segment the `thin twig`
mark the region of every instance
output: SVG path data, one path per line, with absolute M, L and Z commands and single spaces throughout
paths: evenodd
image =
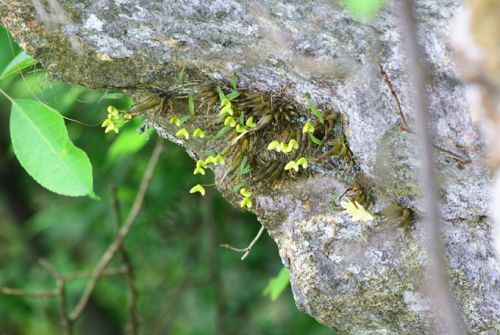
M 39 264 L 52 276 L 56 283 L 56 288 L 58 300 L 61 313 L 61 323 L 63 327 L 65 335 L 73 335 L 73 327 L 74 321 L 70 319 L 67 309 L 67 300 L 66 289 L 65 287 L 66 283 L 64 278 L 54 267 L 51 263 L 44 259 L 40 259 Z
M 152 178 L 153 172 L 163 148 L 163 141 L 158 139 L 142 180 L 140 186 L 129 214 L 125 222 L 116 235 L 115 239 L 105 252 L 92 272 L 92 275 L 87 284 L 83 293 L 80 298 L 78 303 L 70 315 L 70 320 L 75 320 L 79 318 L 86 306 L 90 296 L 96 285 L 97 281 L 107 265 L 111 260 L 128 234 L 130 230 L 136 221 L 138 215 L 142 207 L 145 194 Z
M 410 131 L 406 118 L 402 109 L 400 100 L 398 96 L 397 92 L 388 75 L 380 62 L 378 63 L 380 74 L 381 74 L 383 79 L 390 91 L 395 101 L 398 114 L 401 121 L 401 130 L 406 131 Z
M 84 271 L 79 271 L 81 272 L 77 272 L 65 274 L 62 275 L 65 281 L 71 281 L 75 280 L 84 279 L 92 276 L 92 272 Z M 100 275 L 100 277 L 109 277 L 125 275 L 127 270 L 126 270 L 125 266 L 121 266 L 123 267 L 110 268 L 103 270 L 103 271 Z
M 7 287 L 3 287 L 1 288 L 0 289 L 0 294 L 4 295 L 15 296 L 25 297 L 37 299 L 44 299 L 57 297 L 59 293 L 57 289 L 49 290 L 51 291 L 40 291 L 38 292 L 34 291 L 30 291 L 14 288 Z
M 233 247 L 232 246 L 228 244 L 223 244 L 219 246 L 238 252 L 242 252 L 244 253 L 242 257 L 241 256 L 241 260 L 244 260 L 249 254 L 254 246 L 260 238 L 263 233 L 265 229 L 263 225 L 261 227 L 257 234 L 250 244 L 245 248 L 241 249 Z
M 401 130 L 410 134 L 416 135 L 414 131 L 409 127 L 407 120 L 403 111 L 401 103 L 399 97 L 395 88 L 388 75 L 380 62 L 378 61 L 379 71 L 383 79 L 390 91 L 396 104 L 396 108 L 401 122 Z M 470 157 L 465 153 L 458 154 L 450 150 L 441 147 L 433 143 L 432 142 L 432 146 L 437 150 L 445 153 L 457 160 L 463 164 L 467 164 L 471 163 Z
M 37 292 L 27 291 L 25 290 L 7 287 L 2 287 L 0 290 L 0 294 L 6 295 L 19 296 L 23 296 L 31 298 L 41 298 L 39 299 L 58 297 L 58 292 L 57 288 L 52 290 L 43 291 Z M 62 278 L 65 282 L 70 281 L 82 279 L 90 277 L 93 274 L 90 272 L 86 272 L 83 271 L 79 272 L 65 274 L 61 274 Z M 101 273 L 101 277 L 108 277 L 124 275 L 126 274 L 126 267 L 119 267 L 117 268 L 112 268 L 106 269 Z
M 119 248 L 119 252 L 121 256 L 122 260 L 125 265 L 125 272 L 127 279 L 128 310 L 130 319 L 129 328 L 132 335 L 139 335 L 139 322 L 137 312 L 137 290 L 135 286 L 134 273 L 134 268 L 129 254 L 126 248 L 124 243 L 122 243 Z M 115 222 L 118 230 L 122 226 L 121 212 L 121 207 L 117 192 L 117 187 L 112 187 L 111 193 L 114 216 L 115 216 Z
M 429 130 L 428 117 L 428 103 L 426 93 L 425 73 L 426 73 L 425 65 L 422 61 L 423 57 L 417 38 L 417 28 L 414 13 L 414 2 L 410 0 L 401 0 L 399 10 L 400 22 L 403 33 L 403 38 L 408 59 L 408 70 L 410 82 L 410 90 L 412 97 L 413 110 L 415 114 L 417 141 L 420 149 L 421 165 L 421 188 L 426 217 L 424 226 L 428 248 L 430 277 L 429 288 L 436 303 L 435 310 L 435 315 L 440 315 L 446 328 L 446 334 L 458 335 L 463 333 L 461 322 L 454 299 L 451 292 L 447 275 L 448 263 L 444 254 L 440 222 L 438 190 L 435 172 L 432 139 L 432 135 Z M 435 333 L 445 334 L 439 330 Z

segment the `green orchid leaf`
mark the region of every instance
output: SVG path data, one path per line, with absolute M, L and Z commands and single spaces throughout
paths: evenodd
M 219 97 L 219 98 L 221 102 L 225 100 L 223 99 L 226 99 L 226 97 L 221 88 L 219 87 L 221 86 L 217 86 L 216 89 L 218 93 Z
M 311 133 L 309 133 L 309 137 L 314 144 L 321 145 L 322 143 L 322 141 L 316 137 Z
M 240 94 L 238 91 L 233 91 L 225 97 L 227 98 L 227 99 L 231 101 L 237 98 Z
M 185 73 L 185 68 L 182 68 L 179 73 L 177 79 L 178 82 L 181 83 L 184 81 Z
M 238 90 L 237 89 L 237 77 L 234 73 L 231 77 L 231 85 L 234 91 Z
M 183 125 L 183 124 L 191 118 L 191 115 L 187 114 L 189 115 L 184 115 L 179 121 L 179 126 Z
M 322 124 L 324 124 L 324 117 L 322 113 L 313 105 L 308 97 L 306 97 L 306 100 L 309 106 L 312 113 L 319 119 Z
M 214 138 L 214 139 L 218 139 L 231 130 L 233 128 L 230 126 L 226 126 L 222 128 L 216 133 L 216 134 Z
M 189 113 L 194 116 L 195 114 L 195 109 L 193 96 L 190 93 L 188 96 L 188 105 Z

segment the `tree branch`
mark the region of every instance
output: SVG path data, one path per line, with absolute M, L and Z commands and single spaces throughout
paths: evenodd
M 235 248 L 228 244 L 223 244 L 219 246 L 238 252 L 242 252 L 244 253 L 242 257 L 241 256 L 241 260 L 244 260 L 249 254 L 254 246 L 260 238 L 263 233 L 265 229 L 263 225 L 261 227 L 257 234 L 250 244 L 245 248 L 241 249 Z
M 139 335 L 139 322 L 137 312 L 137 290 L 135 286 L 134 267 L 127 249 L 123 243 L 119 246 L 119 252 L 125 267 L 125 272 L 127 280 L 128 311 L 130 319 L 129 324 L 130 328 L 127 327 L 132 335 Z M 117 188 L 113 187 L 111 191 L 112 202 L 116 225 L 118 230 L 122 226 L 121 212 L 121 207 L 117 192 Z
M 92 272 L 92 274 L 78 303 L 70 315 L 70 319 L 74 321 L 80 317 L 88 302 L 90 296 L 96 285 L 97 281 L 107 265 L 111 260 L 128 234 L 130 230 L 136 221 L 138 215 L 142 207 L 145 194 L 152 178 L 153 172 L 163 148 L 163 141 L 158 139 L 142 180 L 140 186 L 129 214 L 125 222 L 116 235 L 115 239 L 105 252 Z

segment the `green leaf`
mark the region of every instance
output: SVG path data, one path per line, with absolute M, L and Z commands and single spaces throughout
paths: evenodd
M 188 105 L 189 113 L 194 116 L 195 114 L 195 109 L 193 96 L 190 93 L 188 96 Z
M 264 295 L 268 295 L 273 302 L 278 298 L 288 285 L 290 280 L 290 275 L 289 271 L 286 267 L 282 267 L 279 273 L 276 277 L 270 279 L 266 287 L 263 292 Z
M 120 132 L 118 136 L 114 141 L 109 148 L 107 152 L 107 164 L 111 164 L 115 163 L 118 159 L 135 154 L 139 151 L 145 146 L 149 139 L 152 129 L 150 129 L 143 134 L 139 134 L 136 129 L 136 127 L 131 125 L 132 126 L 127 126 L 126 130 Z
M 35 60 L 24 51 L 20 52 L 6 67 L 0 75 L 0 81 L 23 70 L 34 65 L 38 62 Z
M 191 118 L 191 115 L 187 114 L 189 115 L 184 115 L 179 121 L 179 126 L 183 125 L 183 124 Z
M 371 19 L 383 6 L 386 0 L 341 0 L 341 4 L 357 19 Z
M 219 98 L 221 102 L 226 98 L 225 95 L 219 85 L 218 87 L 217 85 L 216 89 L 218 93 L 219 97 Z
M 309 106 L 312 113 L 319 119 L 322 124 L 324 124 L 324 117 L 322 113 L 313 105 L 309 99 L 309 98 L 306 97 L 306 100 Z
M 232 193 L 238 192 L 240 189 L 246 185 L 246 181 L 241 181 L 235 185 L 231 190 Z
M 237 77 L 234 73 L 231 77 L 231 85 L 234 91 L 237 91 Z
M 51 191 L 62 195 L 73 196 L 85 196 L 96 197 L 93 191 L 92 166 L 85 152 L 75 146 L 70 140 L 62 117 L 57 111 L 46 105 L 35 100 L 13 99 L 10 120 L 10 134 L 14 152 L 24 169 L 40 184 Z
M 180 84 L 181 83 L 184 81 L 185 73 L 185 68 L 182 68 L 179 73 L 178 76 L 177 80 Z
M 229 126 L 224 126 L 226 127 L 221 128 L 216 134 L 214 138 L 214 139 L 218 139 L 228 132 L 233 128 Z
M 248 158 L 245 154 L 242 159 L 240 163 L 240 165 L 237 171 L 236 175 L 241 178 L 244 175 L 252 171 L 252 167 L 248 164 Z
M 226 98 L 231 101 L 238 97 L 241 94 L 237 91 L 232 91 L 230 94 L 226 95 Z
M 313 133 L 309 133 L 309 137 L 313 143 L 318 144 L 316 145 L 321 145 L 322 141 L 313 135 Z

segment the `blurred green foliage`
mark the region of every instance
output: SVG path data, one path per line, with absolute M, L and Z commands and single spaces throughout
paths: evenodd
M 339 0 L 342 6 L 344 6 L 350 13 L 353 17 L 359 20 L 371 20 L 385 4 L 386 0 Z
M 222 242 L 244 247 L 252 240 L 260 226 L 253 215 L 233 208 L 211 188 L 204 198 L 188 194 L 189 187 L 199 182 L 211 182 L 212 176 L 192 176 L 194 162 L 176 145 L 168 144 L 156 170 L 137 223 L 125 243 L 136 269 L 136 283 L 139 294 L 138 306 L 142 334 L 252 334 L 307 334 L 311 335 L 332 334 L 329 330 L 296 309 L 289 288 L 274 302 L 262 294 L 270 277 L 275 276 L 282 268 L 274 242 L 265 233 L 245 262 L 240 261 L 240 254 L 218 247 Z M 45 290 L 54 288 L 54 282 L 36 261 L 42 257 L 48 260 L 62 273 L 91 270 L 112 239 L 116 230 L 111 210 L 110 187 L 117 186 L 123 214 L 127 214 L 157 137 L 150 132 L 139 136 L 136 130 L 143 122 L 137 119 L 121 130 L 119 135 L 105 134 L 99 124 L 106 118 L 106 107 L 111 104 L 119 108 L 126 108 L 131 102 L 113 92 L 94 91 L 77 85 L 68 85 L 51 80 L 39 65 L 21 75 L 12 76 L 0 82 L 0 87 L 13 97 L 36 99 L 58 110 L 65 116 L 80 122 L 66 121 L 70 137 L 76 145 L 86 151 L 93 165 L 95 191 L 103 198 L 99 202 L 86 198 L 65 198 L 49 192 L 34 182 L 20 166 L 12 152 L 8 129 L 10 102 L 0 95 L 0 285 L 30 290 Z M 60 333 L 58 302 L 54 299 L 44 300 L 0 295 L 0 335 L 51 335 Z M 126 299 L 126 280 L 123 276 L 100 279 L 82 319 L 77 324 L 77 334 L 123 334 L 127 322 Z M 0 69 L 4 68 L 21 50 L 0 26 Z M 85 284 L 86 280 L 74 280 L 68 285 L 69 304 L 73 307 Z M 111 266 L 121 265 L 119 259 L 114 259 Z

